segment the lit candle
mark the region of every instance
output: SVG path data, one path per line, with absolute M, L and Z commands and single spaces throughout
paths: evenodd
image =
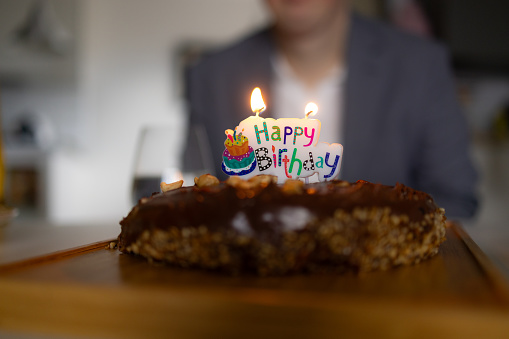
M 251 99 L 251 107 L 252 111 L 256 114 L 256 117 L 259 117 L 259 114 L 263 112 L 266 108 L 263 99 L 260 88 L 256 87 L 252 92 Z
M 266 108 L 259 88 L 255 88 L 252 93 L 251 100 L 251 108 L 255 116 L 251 116 L 243 120 L 235 129 L 233 142 L 229 137 L 231 130 L 227 130 L 227 137 L 223 154 L 222 170 L 229 175 L 237 175 L 246 178 L 261 174 L 277 175 L 279 183 L 289 179 L 308 178 L 316 173 L 320 181 L 332 180 L 338 176 L 341 164 L 343 148 L 341 144 L 333 143 L 319 142 L 321 122 L 317 119 L 308 119 L 317 113 L 318 107 L 315 103 L 310 103 L 306 106 L 304 119 L 293 118 L 265 119 L 259 116 Z M 237 134 L 237 130 L 242 132 Z
M 309 116 L 313 116 L 316 115 L 318 111 L 318 107 L 315 103 L 311 102 L 310 102 L 306 105 L 305 110 L 305 118 L 306 120 Z

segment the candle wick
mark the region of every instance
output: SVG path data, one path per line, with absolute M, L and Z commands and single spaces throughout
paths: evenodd
M 266 108 L 262 108 L 254 110 L 254 112 L 256 115 L 256 117 L 259 117 L 259 114 L 263 112 L 265 109 Z

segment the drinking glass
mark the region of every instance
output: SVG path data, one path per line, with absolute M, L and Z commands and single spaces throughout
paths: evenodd
M 207 173 L 213 174 L 213 154 L 212 154 L 207 136 L 207 130 L 202 126 L 198 126 L 194 125 L 189 127 L 187 131 L 188 133 L 185 139 L 185 150 L 182 155 L 184 164 L 182 172 L 184 182 L 184 186 L 190 186 L 194 185 L 194 178 Z
M 176 127 L 162 125 L 160 126 L 151 126 L 142 128 L 139 135 L 136 149 L 134 171 L 132 187 L 132 199 L 133 203 L 137 203 L 140 198 L 151 196 L 153 193 L 160 192 L 160 183 L 163 181 L 169 183 L 177 181 L 183 178 L 180 168 L 179 148 L 183 146 L 178 144 L 177 139 Z

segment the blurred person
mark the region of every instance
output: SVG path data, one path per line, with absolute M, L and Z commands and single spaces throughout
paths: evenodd
M 455 86 L 449 65 L 447 51 L 438 43 L 411 35 L 354 13 L 348 0 L 265 0 L 274 20 L 270 26 L 224 49 L 206 57 L 189 70 L 186 77 L 186 96 L 189 107 L 191 129 L 199 134 L 202 146 L 208 147 L 216 175 L 222 179 L 227 178 L 221 170 L 221 155 L 224 149 L 225 130 L 231 128 L 250 115 L 249 101 L 253 87 L 261 88 L 267 108 L 262 118 L 303 117 L 305 102 L 315 101 L 320 107 L 317 117 L 322 123 L 320 141 L 341 143 L 345 148 L 339 179 L 355 182 L 360 179 L 392 186 L 398 182 L 431 194 L 439 206 L 444 207 L 448 218 L 468 218 L 474 215 L 478 204 L 476 193 L 477 174 L 469 156 L 469 138 L 467 124 L 456 98 Z M 196 167 L 197 154 L 190 138 L 188 151 L 184 152 L 184 163 L 187 168 Z

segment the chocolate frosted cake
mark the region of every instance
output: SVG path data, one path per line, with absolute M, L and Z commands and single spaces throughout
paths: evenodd
M 195 180 L 197 184 L 192 187 L 180 187 L 182 183 L 162 184 L 163 192 L 141 200 L 120 223 L 122 228 L 118 241 L 119 251 L 141 255 L 151 260 L 163 261 L 173 265 L 223 271 L 233 273 L 253 272 L 260 275 L 276 275 L 300 272 L 333 271 L 367 271 L 417 263 L 436 254 L 439 246 L 445 240 L 445 221 L 444 210 L 438 207 L 429 195 L 400 184 L 393 187 L 361 181 L 354 183 L 339 181 L 305 184 L 301 181 L 291 180 L 282 185 L 275 184 L 275 177 L 258 176 L 246 181 L 234 176 L 221 184 L 216 178 L 206 175 Z

